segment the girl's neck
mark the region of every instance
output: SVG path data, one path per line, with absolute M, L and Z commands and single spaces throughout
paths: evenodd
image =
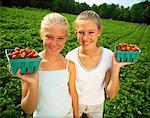
M 79 53 L 82 54 L 89 56 L 93 56 L 101 51 L 101 46 L 97 47 L 96 45 L 94 48 L 88 49 L 84 49 L 81 45 L 79 48 Z
M 59 53 L 60 54 L 56 54 L 52 55 L 48 53 L 44 50 L 43 53 L 43 55 L 42 55 L 44 59 L 51 61 L 56 61 L 62 59 L 64 57 Z

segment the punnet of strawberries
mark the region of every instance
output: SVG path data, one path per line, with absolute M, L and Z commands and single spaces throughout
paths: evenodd
M 21 58 L 19 59 L 30 58 L 38 58 L 39 56 L 33 49 L 27 48 L 22 49 L 18 47 L 16 47 L 13 52 L 8 54 L 8 57 L 11 59 L 18 59 Z
M 124 43 L 120 44 L 119 43 L 116 47 L 116 58 L 118 62 L 135 62 L 140 54 L 141 51 L 140 50 L 138 46 L 136 45 Z
M 21 74 L 28 73 L 30 73 L 37 72 L 39 67 L 40 62 L 42 59 L 34 49 L 26 48 L 20 49 L 22 48 L 17 47 L 14 49 L 5 49 L 5 51 L 9 65 L 10 65 L 12 73 L 15 74 L 16 74 L 17 70 L 19 69 L 21 70 Z

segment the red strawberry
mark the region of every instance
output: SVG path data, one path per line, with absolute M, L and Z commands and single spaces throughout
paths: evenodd
M 14 51 L 16 52 L 10 53 L 8 54 L 9 58 L 14 59 L 15 58 L 19 58 L 19 53 L 20 55 L 19 51 Z
M 13 55 L 10 53 L 9 52 L 8 57 L 11 59 Z
M 122 48 L 122 46 L 121 45 L 117 45 L 116 48 L 117 50 L 121 50 Z
M 136 46 L 131 46 L 131 51 L 137 51 L 137 50 Z
M 19 55 L 21 53 L 18 51 L 16 51 L 11 54 L 13 55 Z
M 17 55 L 12 55 L 12 59 L 16 59 L 17 57 Z
M 27 55 L 27 52 L 25 51 L 23 52 L 22 53 L 22 54 Z
M 28 58 L 32 58 L 35 53 L 36 52 L 31 51 L 33 52 L 30 52 L 27 56 Z
M 125 42 L 122 46 L 122 50 L 126 51 L 127 49 L 128 44 L 126 43 Z
M 31 57 L 36 58 L 38 57 L 38 54 L 34 53 L 36 54 L 32 54 L 34 55 Z

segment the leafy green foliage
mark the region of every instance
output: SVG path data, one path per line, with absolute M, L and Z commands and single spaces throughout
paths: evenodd
M 100 37 L 98 42 L 104 47 L 106 47 L 114 51 L 116 44 L 125 42 L 131 44 L 135 44 L 139 46 L 142 52 L 136 63 L 121 69 L 120 76 L 120 90 L 116 98 L 111 101 L 107 99 L 105 102 L 104 118 L 118 118 L 122 117 L 129 118 L 146 118 L 150 117 L 150 99 L 149 95 L 150 85 L 150 50 L 149 52 L 150 26 L 141 25 L 133 23 L 111 20 L 102 19 L 103 31 L 102 36 Z M 30 8 L 19 9 L 15 8 L 10 8 L 0 7 L 0 23 L 1 21 L 0 30 L 0 47 L 1 52 L 0 53 L 1 56 L 0 61 L 0 118 L 7 117 L 5 118 L 20 117 L 25 117 L 30 118 L 33 116 L 24 114 L 21 108 L 21 83 L 20 79 L 11 76 L 7 70 L 7 66 L 8 62 L 4 53 L 4 49 L 9 48 L 13 48 L 18 47 L 22 48 L 29 47 L 34 49 L 38 52 L 43 51 L 42 41 L 40 38 L 39 33 L 40 23 L 44 15 L 45 15 L 51 11 L 46 10 Z M 75 36 L 74 33 L 72 24 L 76 16 L 68 14 L 62 14 L 66 16 L 70 24 L 70 35 L 68 40 L 62 53 L 65 57 L 66 53 L 79 45 Z

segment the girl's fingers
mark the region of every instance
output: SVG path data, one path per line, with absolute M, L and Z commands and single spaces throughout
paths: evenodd
M 119 68 L 124 67 L 131 64 L 134 64 L 136 62 L 117 62 L 115 55 L 113 55 L 113 58 L 112 63 L 114 66 L 118 66 Z
M 23 79 L 21 80 L 27 83 L 30 84 L 31 82 L 30 78 L 27 78 L 26 75 L 22 75 L 21 79 Z
M 136 62 L 122 62 L 124 66 L 125 65 L 134 64 Z
M 36 72 L 37 73 L 26 74 L 22 75 L 22 78 L 21 79 L 27 83 L 31 85 L 33 85 L 33 82 L 34 84 L 37 80 L 38 82 L 38 73 Z
M 15 77 L 21 78 L 23 76 L 20 74 L 21 70 L 19 68 L 14 76 L 13 72 L 12 74 L 11 68 L 8 64 L 7 67 L 7 69 L 11 74 L 12 75 Z
M 7 69 L 11 74 L 11 69 L 9 65 L 7 65 Z
M 38 78 L 38 73 L 36 72 L 33 74 L 34 78 Z
M 19 69 L 18 69 L 15 76 L 21 78 L 22 78 L 22 76 L 20 72 L 22 71 Z
M 21 73 L 21 69 L 18 69 L 15 75 L 12 73 L 11 68 L 8 64 L 7 67 L 8 70 L 11 74 L 12 75 L 15 77 L 21 78 L 21 80 L 31 85 L 33 82 L 34 84 L 34 80 L 35 82 L 38 78 L 38 73 L 37 72 L 35 73 L 26 73 L 22 75 Z
M 134 62 L 122 62 L 120 63 L 121 67 L 122 67 L 132 64 L 136 63 Z
M 11 70 L 11 68 L 8 64 L 7 67 L 7 69 L 11 75 L 13 75 L 15 77 L 17 76 L 13 74 Z

